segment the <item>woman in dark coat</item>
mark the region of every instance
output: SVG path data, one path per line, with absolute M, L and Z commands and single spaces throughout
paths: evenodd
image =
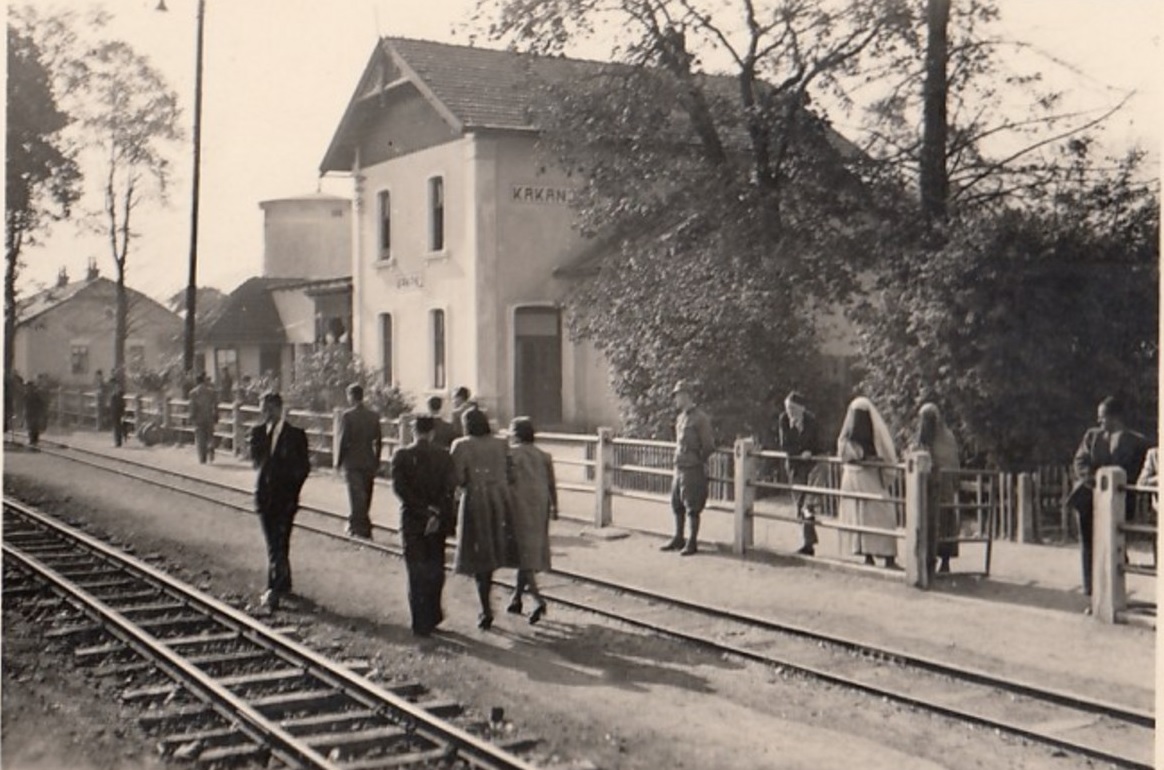
M 507 445 L 503 440 L 492 435 L 487 416 L 479 409 L 473 408 L 463 414 L 464 437 L 453 442 L 452 455 L 460 496 L 454 568 L 457 573 L 475 576 L 481 608 L 478 627 L 483 630 L 490 629 L 493 619 L 490 598 L 493 571 L 502 567 L 515 566 L 507 542 L 512 503 L 510 488 L 512 470 Z
M 550 570 L 549 520 L 557 517 L 557 498 L 552 459 L 550 455 L 534 445 L 535 434 L 532 421 L 527 417 L 517 417 L 511 423 L 511 453 L 513 472 L 513 533 L 515 538 L 518 569 L 513 597 L 508 607 L 509 612 L 518 614 L 522 612 L 522 596 L 527 589 L 536 603 L 529 617 L 530 624 L 536 624 L 546 613 L 546 605 L 538 589 L 535 572 Z

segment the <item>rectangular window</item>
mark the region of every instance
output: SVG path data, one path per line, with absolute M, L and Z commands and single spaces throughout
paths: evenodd
M 144 370 L 146 366 L 146 359 L 145 346 L 142 344 L 128 344 L 126 350 L 126 358 L 128 369 L 133 372 L 140 372 Z
M 443 177 L 436 176 L 429 179 L 430 238 L 429 251 L 440 251 L 444 249 L 444 192 Z
M 431 311 L 431 316 L 433 363 L 432 387 L 436 390 L 442 390 L 446 388 L 446 338 L 445 315 L 443 310 L 437 309 Z
M 393 382 L 393 341 L 392 314 L 385 313 L 380 315 L 380 320 L 382 375 L 382 383 L 386 386 L 391 386 Z
M 71 373 L 75 375 L 87 374 L 89 371 L 89 350 L 87 345 L 79 344 L 71 344 L 70 351 Z
M 380 192 L 378 196 L 379 228 L 379 241 L 380 259 L 385 260 L 391 259 L 391 197 L 390 192 L 385 190 Z

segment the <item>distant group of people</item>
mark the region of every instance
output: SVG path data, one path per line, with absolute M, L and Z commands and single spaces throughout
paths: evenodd
M 417 636 L 428 636 L 443 621 L 444 545 L 446 538 L 455 537 L 454 571 L 474 577 L 479 604 L 478 627 L 488 631 L 494 619 L 491 597 L 492 576 L 498 568 L 516 568 L 516 586 L 506 611 L 523 615 L 526 594 L 535 600 L 528 622 L 536 625 L 546 614 L 546 604 L 537 587 L 536 573 L 550 569 L 549 520 L 557 517 L 557 496 L 551 457 L 536 446 L 533 422 L 520 416 L 511 422 L 509 444 L 493 435 L 488 417 L 463 386 L 454 393 L 452 423 L 440 417 L 443 400 L 436 396 L 428 400 L 428 412 L 412 416 L 413 443 L 396 451 L 391 460 L 392 487 L 399 500 L 412 629 Z M 255 498 L 267 544 L 268 582 L 260 604 L 273 610 L 292 588 L 289 554 L 290 535 L 300 491 L 310 469 L 305 433 L 284 421 L 282 398 L 276 393 L 267 393 L 259 400 L 264 422 L 250 431 L 251 458 L 257 470 Z M 370 507 L 383 446 L 379 415 L 365 405 L 363 388 L 355 383 L 346 390 L 350 405 L 341 418 L 337 463 L 342 468 L 349 495 L 348 535 L 356 538 L 372 539 Z

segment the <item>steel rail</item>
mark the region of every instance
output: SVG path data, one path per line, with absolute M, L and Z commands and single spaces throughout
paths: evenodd
M 371 708 L 387 706 L 414 725 L 416 733 L 434 743 L 453 745 L 459 757 L 484 770 L 537 770 L 535 766 L 464 730 L 432 716 L 422 708 L 378 686 L 295 641 L 272 633 L 265 625 L 237 609 L 195 589 L 161 571 L 128 556 L 109 545 L 5 496 L 4 506 L 81 545 L 117 566 L 144 578 L 239 632 L 243 637 L 278 654 L 294 665 L 306 664 L 307 674 L 333 685 Z M 245 702 L 171 651 L 165 644 L 137 628 L 131 621 L 83 590 L 75 587 L 53 570 L 5 543 L 3 552 L 23 564 L 31 564 L 35 571 L 100 615 L 94 619 L 111 625 L 110 631 L 145 657 L 158 661 L 174 679 L 184 684 L 190 682 L 212 707 L 222 702 L 234 713 L 222 713 L 228 720 L 239 716 L 265 736 L 274 736 L 278 749 L 303 766 L 328 770 L 342 770 L 342 766 L 333 763 L 248 706 Z
M 551 574 L 651 601 L 663 602 L 685 610 L 766 630 L 805 638 L 857 652 L 894 660 L 934 674 L 939 674 L 1085 712 L 1108 717 L 1141 727 L 1155 727 L 1155 716 L 1149 712 L 1062 691 L 1048 689 L 1028 682 L 1007 680 L 981 670 L 953 664 L 891 648 L 883 647 L 741 612 L 710 607 L 670 595 L 577 572 L 553 569 Z M 717 641 L 564 598 L 543 589 L 543 595 L 556 603 L 719 652 L 774 666 L 781 666 L 821 680 L 848 687 L 963 721 L 978 724 L 1093 758 L 1135 768 L 1151 766 L 1054 736 L 959 709 L 923 701 L 908 694 L 868 684 L 815 667 L 803 665 Z M 205 485 L 236 489 L 216 482 L 80 449 L 84 452 L 117 462 L 139 465 L 162 475 L 176 475 Z M 323 530 L 314 530 L 335 538 L 350 540 L 396 556 L 402 556 L 401 550 L 377 543 L 353 539 L 339 533 Z M 115 473 L 120 471 L 82 460 L 77 461 Z M 319 513 L 341 519 L 342 515 L 316 508 Z M 142 478 L 145 482 L 168 488 L 166 483 Z M 229 505 L 223 501 L 193 493 L 202 498 Z M 506 581 L 495 581 L 498 585 L 509 586 Z

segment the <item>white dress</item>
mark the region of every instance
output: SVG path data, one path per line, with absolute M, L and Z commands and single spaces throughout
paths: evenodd
M 840 489 L 844 491 L 878 495 L 886 498 L 885 502 L 840 498 L 838 517 L 840 523 L 891 530 L 896 528 L 896 504 L 888 500 L 889 496 L 881 468 L 863 464 L 858 458 L 863 457 L 860 448 L 848 440 L 840 439 L 838 443 L 838 454 L 843 462 Z M 878 535 L 841 531 L 840 536 L 841 552 L 882 557 L 896 557 L 896 537 L 889 535 Z

